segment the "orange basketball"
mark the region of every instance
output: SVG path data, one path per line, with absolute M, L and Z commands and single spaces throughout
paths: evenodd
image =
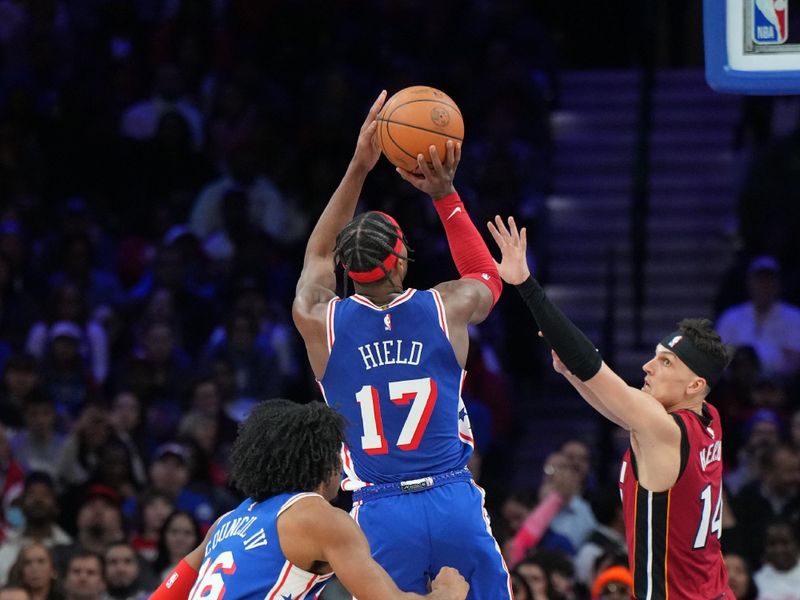
M 383 153 L 394 165 L 410 171 L 417 169 L 417 155 L 421 153 L 430 162 L 429 145 L 435 145 L 440 158 L 444 162 L 446 155 L 446 140 L 451 139 L 457 142 L 464 142 L 464 122 L 459 108 L 449 96 L 437 89 L 425 86 L 412 86 L 399 91 L 387 100 L 383 108 L 377 117 L 378 125 L 378 139 Z

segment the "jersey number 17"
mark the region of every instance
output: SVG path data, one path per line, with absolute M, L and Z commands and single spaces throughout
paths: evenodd
M 437 397 L 437 385 L 431 377 L 418 379 L 388 382 L 389 401 L 402 406 L 410 406 L 409 412 L 395 446 L 402 450 L 414 450 L 418 448 L 430 419 Z M 379 392 L 375 387 L 366 385 L 357 392 L 355 397 L 360 406 L 363 429 L 361 440 L 362 448 L 366 454 L 388 454 L 388 444 L 384 434 L 381 412 Z

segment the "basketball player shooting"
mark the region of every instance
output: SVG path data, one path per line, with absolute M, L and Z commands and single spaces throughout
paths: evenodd
M 643 365 L 644 383 L 641 389 L 630 387 L 609 368 L 584 334 L 549 300 L 536 280 L 531 277 L 526 260 L 526 229 L 518 230 L 512 217 L 507 226 L 499 216 L 487 225 L 503 256 L 498 271 L 505 282 L 515 285 L 536 321 L 540 333 L 552 348 L 553 368 L 566 378 L 589 404 L 608 419 L 630 432 L 630 446 L 623 459 L 620 478 L 630 568 L 634 576 L 634 598 L 653 600 L 675 598 L 690 600 L 732 598 L 720 549 L 722 502 L 722 431 L 717 410 L 704 401 L 710 389 L 716 383 L 729 360 L 730 351 L 705 319 L 685 319 L 656 346 L 654 357 Z
M 334 573 L 360 600 L 464 600 L 469 584 L 452 568 L 443 568 L 432 583 L 432 592 L 424 596 L 400 591 L 384 570 L 371 558 L 368 544 L 362 532 L 347 514 L 328 504 L 337 494 L 341 471 L 340 450 L 344 435 L 342 417 L 321 403 L 297 404 L 283 400 L 263 402 L 255 408 L 240 429 L 232 454 L 232 477 L 236 486 L 247 498 L 235 509 L 219 518 L 201 545 L 184 558 L 154 593 L 150 600 L 220 600 L 223 596 L 228 600 L 275 600 L 315 598 Z
M 452 183 L 461 155 L 460 145 L 448 140 L 443 161 L 431 146 L 431 166 L 419 153 L 416 173 L 397 169 L 405 181 L 430 196 L 443 225 L 460 278 L 425 290 L 406 289 L 402 284 L 408 268 L 410 248 L 399 224 L 384 212 L 367 212 L 353 217 L 364 180 L 381 155 L 376 138 L 376 117 L 385 100 L 385 91 L 377 98 L 362 126 L 353 157 L 342 180 L 319 219 L 309 239 L 293 306 L 293 319 L 305 342 L 310 363 L 327 403 L 347 419 L 343 488 L 353 491 L 353 516 L 368 537 L 374 557 L 403 589 L 423 594 L 433 573 L 445 565 L 454 566 L 470 583 L 469 599 L 480 600 L 511 599 L 510 579 L 484 513 L 482 490 L 475 485 L 466 465 L 473 448 L 472 432 L 460 393 L 468 348 L 468 325 L 485 320 L 501 293 L 502 284 L 486 244 L 474 226 Z M 338 261 L 354 284 L 355 294 L 347 298 L 337 297 L 335 268 Z

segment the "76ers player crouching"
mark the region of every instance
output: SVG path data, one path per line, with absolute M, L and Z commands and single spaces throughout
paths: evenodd
M 334 572 L 360 600 L 422 600 L 424 596 L 400 591 L 382 568 L 371 559 L 367 542 L 363 534 L 346 513 L 327 503 L 337 494 L 341 464 L 339 454 L 344 435 L 342 417 L 317 401 L 302 406 L 285 400 L 261 402 L 251 413 L 240 429 L 232 454 L 232 477 L 237 488 L 248 497 L 240 506 L 219 518 L 199 547 L 189 553 L 167 577 L 149 600 L 223 600 L 315 600 Z M 453 569 L 445 567 L 433 582 L 427 600 L 464 600 L 468 586 L 464 579 Z
M 443 162 L 432 146 L 430 167 L 418 157 L 419 175 L 399 170 L 401 177 L 430 196 L 443 224 L 460 279 L 443 283 L 430 290 L 405 289 L 402 283 L 408 267 L 408 246 L 399 224 L 387 214 L 372 211 L 353 217 L 363 182 L 381 154 L 375 139 L 375 118 L 385 99 L 385 91 L 374 103 L 362 127 L 353 159 L 310 237 L 293 307 L 294 320 L 304 339 L 311 364 L 328 404 L 347 419 L 343 488 L 354 490 L 353 515 L 369 539 L 374 557 L 403 589 L 423 593 L 432 574 L 445 564 L 457 568 L 470 584 L 470 600 L 498 600 L 511 597 L 508 573 L 489 527 L 480 490 L 465 467 L 472 452 L 472 436 L 466 411 L 460 396 L 468 347 L 467 325 L 485 320 L 503 288 L 488 248 L 472 223 L 452 183 L 460 157 L 460 145 L 449 141 Z M 335 263 L 338 259 L 354 282 L 356 294 L 343 300 L 336 295 Z

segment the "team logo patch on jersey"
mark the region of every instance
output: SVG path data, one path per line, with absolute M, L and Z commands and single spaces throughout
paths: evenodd
M 683 335 L 679 335 L 675 336 L 669 341 L 667 345 L 671 348 L 672 348 L 683 339 Z
M 392 329 L 392 323 L 391 316 L 390 314 L 386 314 L 383 319 L 385 331 L 391 331 Z

